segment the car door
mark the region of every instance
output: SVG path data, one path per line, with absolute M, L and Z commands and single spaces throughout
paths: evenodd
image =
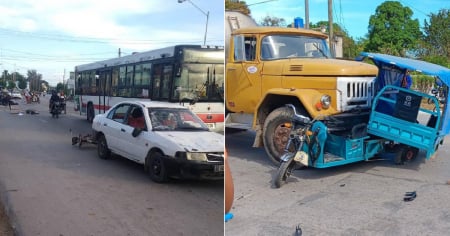
M 108 115 L 107 120 L 103 125 L 103 130 L 105 131 L 105 135 L 107 142 L 109 148 L 114 152 L 120 155 L 124 155 L 125 154 L 124 150 L 127 148 L 123 146 L 124 130 L 124 123 L 126 123 L 128 110 L 130 109 L 131 104 L 120 104 L 113 109 Z
M 128 158 L 135 161 L 140 163 L 144 163 L 145 158 L 147 154 L 148 148 L 148 142 L 146 138 L 147 128 L 146 120 L 143 108 L 137 105 L 131 105 L 128 111 L 127 119 L 122 125 L 120 129 L 121 134 L 120 145 L 127 157 Z M 135 128 L 143 129 L 141 133 L 135 137 L 133 137 L 132 133 Z

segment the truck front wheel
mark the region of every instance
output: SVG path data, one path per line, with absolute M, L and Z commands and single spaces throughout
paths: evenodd
M 290 128 L 284 124 L 291 122 L 292 117 L 293 113 L 292 109 L 285 107 L 281 107 L 272 111 L 267 117 L 264 123 L 263 132 L 263 141 L 265 149 L 271 161 L 275 164 L 279 165 L 280 159 L 289 138 Z

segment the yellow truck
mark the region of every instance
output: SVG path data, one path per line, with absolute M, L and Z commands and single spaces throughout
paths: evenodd
M 366 63 L 332 58 L 327 41 L 327 35 L 312 30 L 293 28 L 263 27 L 254 26 L 248 27 L 239 27 L 239 17 L 243 18 L 248 17 L 234 12 L 231 17 L 229 11 L 225 16 L 228 23 L 226 39 L 227 50 L 226 67 L 226 127 L 242 128 L 249 126 L 257 132 L 253 147 L 264 147 L 272 162 L 277 163 L 288 139 L 290 129 L 286 124 L 291 121 L 292 111 L 284 105 L 293 104 L 301 114 L 312 119 L 325 116 L 324 122 L 330 132 L 341 135 L 350 134 L 356 125 L 367 123 L 370 112 L 372 99 L 375 95 L 374 81 L 378 71 L 377 67 Z

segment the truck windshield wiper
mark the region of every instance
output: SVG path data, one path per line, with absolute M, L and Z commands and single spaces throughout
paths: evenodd
M 313 46 L 326 58 L 328 58 L 328 57 L 321 48 L 320 48 L 315 44 L 313 42 Z

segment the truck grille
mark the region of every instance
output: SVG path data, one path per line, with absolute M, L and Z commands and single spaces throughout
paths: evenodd
M 339 99 L 338 102 L 338 109 L 343 112 L 357 108 L 369 108 L 374 95 L 374 82 L 375 78 L 371 77 L 340 77 L 337 79 L 338 93 L 337 95 Z

